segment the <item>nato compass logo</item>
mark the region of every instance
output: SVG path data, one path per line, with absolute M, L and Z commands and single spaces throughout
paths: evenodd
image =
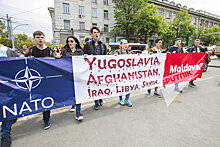
M 40 84 L 43 79 L 54 78 L 58 78 L 62 77 L 62 75 L 58 75 L 48 76 L 42 77 L 39 72 L 33 69 L 30 69 L 28 66 L 27 62 L 27 58 L 25 58 L 26 68 L 21 70 L 16 74 L 14 79 L 12 80 L 11 81 L 16 83 L 17 86 L 22 89 L 27 89 L 29 91 L 30 95 L 30 100 L 32 100 L 31 93 L 32 89 L 33 89 L 40 85 Z M 5 83 L 10 82 L 8 81 L 0 81 L 0 83 Z
M 13 80 L 7 81 L 0 81 L 0 83 L 2 83 L 15 82 L 15 83 L 19 88 L 27 90 L 30 94 L 30 101 L 22 101 L 24 102 L 20 105 L 16 104 L 18 103 L 14 103 L 14 104 L 9 106 L 5 105 L 2 106 L 3 116 L 4 119 L 7 118 L 7 114 L 11 114 L 15 116 L 20 115 L 24 116 L 24 112 L 28 111 L 28 113 L 30 113 L 34 111 L 38 111 L 40 109 L 38 108 L 43 108 L 45 110 L 51 108 L 54 104 L 54 100 L 52 97 L 48 97 L 40 99 L 36 99 L 32 100 L 31 94 L 33 89 L 39 86 L 42 80 L 48 79 L 51 78 L 60 78 L 63 76 L 61 75 L 57 75 L 47 76 L 43 77 L 37 70 L 31 69 L 28 66 L 27 62 L 27 58 L 25 58 L 25 62 L 26 64 L 25 69 L 23 69 L 16 73 L 16 74 Z

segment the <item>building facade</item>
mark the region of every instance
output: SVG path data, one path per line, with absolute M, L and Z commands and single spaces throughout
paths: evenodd
M 220 16 L 212 14 L 208 12 L 201 10 L 194 10 L 194 8 L 187 8 L 187 6 L 183 6 L 179 3 L 175 4 L 175 2 L 174 1 L 162 0 L 163 1 L 157 0 L 150 0 L 149 3 L 153 3 L 153 4 L 157 5 L 157 10 L 159 15 L 163 15 L 165 17 L 167 24 L 174 20 L 178 11 L 179 13 L 180 7 L 185 7 L 183 8 L 188 9 L 188 12 L 191 17 L 191 24 L 195 25 L 197 28 L 200 27 L 204 30 L 205 28 L 209 28 L 216 24 L 220 26 Z
M 74 35 L 82 42 L 87 37 L 91 36 L 89 31 L 92 26 L 97 26 L 101 31 L 101 40 L 107 43 L 111 42 L 115 42 L 116 37 L 112 37 L 110 33 L 115 21 L 114 16 L 114 3 L 112 3 L 112 0 L 54 0 L 54 8 L 50 7 L 48 9 L 50 13 L 52 20 L 52 24 L 54 45 L 65 44 L 66 38 L 70 35 Z M 192 8 L 188 8 L 188 11 L 191 17 L 192 23 L 197 27 L 201 27 L 203 30 L 212 26 L 216 24 L 220 26 L 220 16 L 215 15 L 201 10 L 195 10 Z M 181 4 L 176 4 L 172 1 L 164 0 L 149 0 L 148 4 L 149 3 L 153 3 L 157 6 L 157 10 L 159 15 L 163 15 L 166 19 L 165 20 L 168 25 L 171 21 L 175 18 L 181 7 L 187 8 L 187 6 L 181 6 Z
M 110 34 L 111 28 L 114 24 L 114 8 L 113 10 L 114 5 L 111 0 L 54 0 L 54 8 L 50 7 L 48 9 L 50 13 L 52 19 L 52 23 L 53 35 L 54 45 L 62 44 L 66 44 L 65 43 L 66 38 L 70 35 L 74 35 L 82 42 L 87 37 L 91 37 L 90 30 L 91 26 L 96 26 L 100 29 L 101 33 L 101 40 L 107 43 L 114 41 L 110 38 Z

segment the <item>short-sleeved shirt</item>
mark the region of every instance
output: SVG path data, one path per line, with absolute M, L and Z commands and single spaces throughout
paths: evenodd
M 48 47 L 42 50 L 38 49 L 35 45 L 32 50 L 32 56 L 37 57 L 50 57 L 50 54 L 51 48 Z

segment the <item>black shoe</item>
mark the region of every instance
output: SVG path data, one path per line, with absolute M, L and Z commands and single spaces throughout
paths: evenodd
M 7 137 L 2 137 L 1 140 L 1 147 L 10 147 L 12 143 L 11 141 L 11 137 L 9 136 L 5 136 Z
M 16 123 L 17 119 L 13 119 L 12 122 L 12 124 Z
M 99 103 L 95 104 L 94 108 L 95 110 L 99 110 L 99 104 L 97 104 Z
M 178 89 L 180 88 L 175 88 L 174 91 L 181 93 L 182 93 L 182 90 Z
M 192 87 L 196 87 L 196 85 L 194 83 L 190 82 L 189 81 L 189 86 Z
M 51 126 L 49 121 L 44 121 L 44 130 L 49 129 Z
M 103 100 L 101 99 L 99 99 L 99 105 L 102 106 L 103 104 Z

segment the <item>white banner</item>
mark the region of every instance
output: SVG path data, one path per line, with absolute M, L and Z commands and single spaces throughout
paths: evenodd
M 74 84 L 75 90 L 76 104 L 95 100 L 105 98 L 113 97 L 127 94 L 132 92 L 136 92 L 146 90 L 150 88 L 161 86 L 163 85 L 164 66 L 166 58 L 166 54 L 154 54 L 150 55 L 149 54 L 145 55 L 121 55 L 117 56 L 111 55 L 85 56 L 87 57 L 79 56 L 72 56 L 73 70 Z

